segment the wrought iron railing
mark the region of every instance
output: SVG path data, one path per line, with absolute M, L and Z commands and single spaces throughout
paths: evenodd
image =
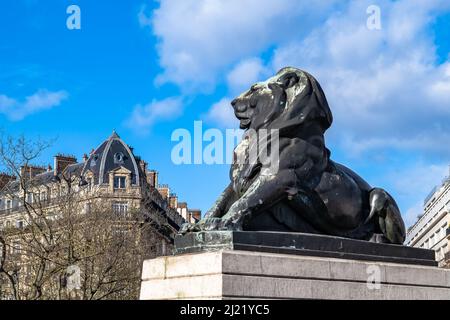
M 444 261 L 446 261 L 450 266 L 450 251 L 444 254 Z
M 28 204 L 34 208 L 45 208 L 51 205 L 56 199 L 45 199 L 47 200 L 42 200 Z M 25 209 L 24 205 L 23 204 L 19 206 L 17 205 L 12 208 L 4 209 L 0 210 L 0 215 L 3 215 L 13 213 L 18 213 L 24 211 Z

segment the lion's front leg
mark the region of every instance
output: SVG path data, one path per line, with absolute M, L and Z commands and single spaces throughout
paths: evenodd
M 251 217 L 252 209 L 249 207 L 247 207 L 247 203 L 244 201 L 237 201 L 231 206 L 226 215 L 222 217 L 220 223 L 217 230 L 225 230 L 242 231 L 244 223 L 247 218 Z
M 275 175 L 267 176 L 263 175 L 259 176 L 253 183 L 243 196 L 233 204 L 222 218 L 223 222 L 220 224 L 229 230 L 243 230 L 246 222 L 251 220 L 256 215 L 260 212 L 272 206 L 278 202 L 288 197 L 293 188 L 295 188 L 295 175 L 292 170 L 284 170 Z
M 193 232 L 205 231 L 218 230 L 226 230 L 230 227 L 225 224 L 221 217 L 224 216 L 235 200 L 236 196 L 231 184 L 223 191 L 223 192 L 219 197 L 211 208 L 206 213 L 204 218 L 197 223 L 187 223 L 183 224 L 179 231 L 179 234 L 185 234 Z
M 180 230 L 180 234 L 185 234 L 190 232 L 211 231 L 239 231 L 243 230 L 243 225 L 246 217 L 250 216 L 251 211 L 248 208 L 240 207 L 244 204 L 240 202 L 236 202 L 230 209 L 226 215 L 220 218 L 218 217 L 205 218 L 196 224 L 185 224 Z
M 183 229 L 184 233 L 190 232 L 209 231 L 224 231 L 226 230 L 239 231 L 243 230 L 245 222 L 260 210 L 272 205 L 277 201 L 286 196 L 286 187 L 279 187 L 288 180 L 284 178 L 295 176 L 290 172 L 287 171 L 276 176 L 259 176 L 248 189 L 241 198 L 234 202 L 229 207 L 226 213 L 220 217 L 214 217 L 208 216 L 195 225 L 191 225 L 188 229 Z M 283 185 L 287 187 L 288 184 Z
M 233 203 L 235 200 L 236 196 L 231 183 L 227 186 L 227 187 L 222 193 L 211 208 L 209 209 L 205 215 L 205 218 L 219 218 L 225 215 L 230 207 Z

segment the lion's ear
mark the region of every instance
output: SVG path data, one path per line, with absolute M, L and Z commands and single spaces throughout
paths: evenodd
M 298 83 L 299 81 L 299 76 L 294 72 L 289 72 L 280 77 L 277 82 L 280 86 L 286 90 L 287 89 L 292 87 Z

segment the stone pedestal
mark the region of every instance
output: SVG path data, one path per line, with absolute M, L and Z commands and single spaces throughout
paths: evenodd
M 435 252 L 431 250 L 400 245 L 384 244 L 332 236 L 314 234 L 282 232 L 252 231 L 208 231 L 187 234 L 182 236 L 178 234 L 175 238 L 175 254 L 181 254 L 223 250 L 238 250 L 289 254 L 298 255 L 350 259 L 348 260 L 359 260 L 433 266 L 437 266 L 435 259 Z
M 142 275 L 141 300 L 156 299 L 381 299 L 385 300 L 406 299 L 450 299 L 450 270 L 430 266 L 374 261 L 369 261 L 289 254 L 221 249 L 217 251 L 193 253 L 167 257 L 162 257 L 144 262 Z
M 209 231 L 189 234 L 175 237 L 176 255 L 144 261 L 142 277 L 141 299 L 385 299 L 389 300 L 404 299 L 450 299 L 450 270 L 437 268 L 434 251 L 397 245 L 381 244 L 330 236 L 297 233 L 275 232 L 261 232 Z

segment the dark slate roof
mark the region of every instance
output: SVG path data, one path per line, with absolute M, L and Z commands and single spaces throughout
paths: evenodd
M 84 164 L 82 171 L 83 175 L 90 170 L 94 175 L 94 183 L 97 184 L 109 183 L 109 176 L 107 173 L 118 168 L 123 167 L 132 172 L 132 185 L 139 185 L 142 174 L 135 156 L 127 144 L 119 137 L 115 131 L 114 131 L 110 137 L 96 148 L 89 158 Z
M 72 164 L 66 167 L 66 168 L 64 171 L 65 174 L 71 176 L 80 176 L 85 163 L 83 162 L 84 163 L 80 163 Z
M 137 160 L 130 148 L 114 131 L 111 136 L 97 147 L 86 162 L 84 162 L 68 165 L 64 172 L 65 177 L 74 176 L 79 176 L 83 175 L 89 170 L 93 172 L 94 176 L 94 184 L 109 184 L 109 172 L 118 168 L 123 167 L 131 171 L 132 185 L 139 186 L 141 183 L 140 179 L 144 177 L 144 173 L 142 172 Z M 36 175 L 32 180 L 33 184 L 38 185 L 48 184 L 54 181 L 54 170 Z M 19 181 L 14 181 L 7 184 L 10 191 L 19 191 Z
M 51 172 L 46 172 L 39 174 L 38 174 L 34 177 L 32 181 L 34 185 L 43 185 L 51 183 L 54 176 L 54 171 L 49 171 Z M 16 180 L 9 183 L 4 189 L 8 188 L 9 192 L 15 192 L 19 191 L 20 183 L 20 182 Z

